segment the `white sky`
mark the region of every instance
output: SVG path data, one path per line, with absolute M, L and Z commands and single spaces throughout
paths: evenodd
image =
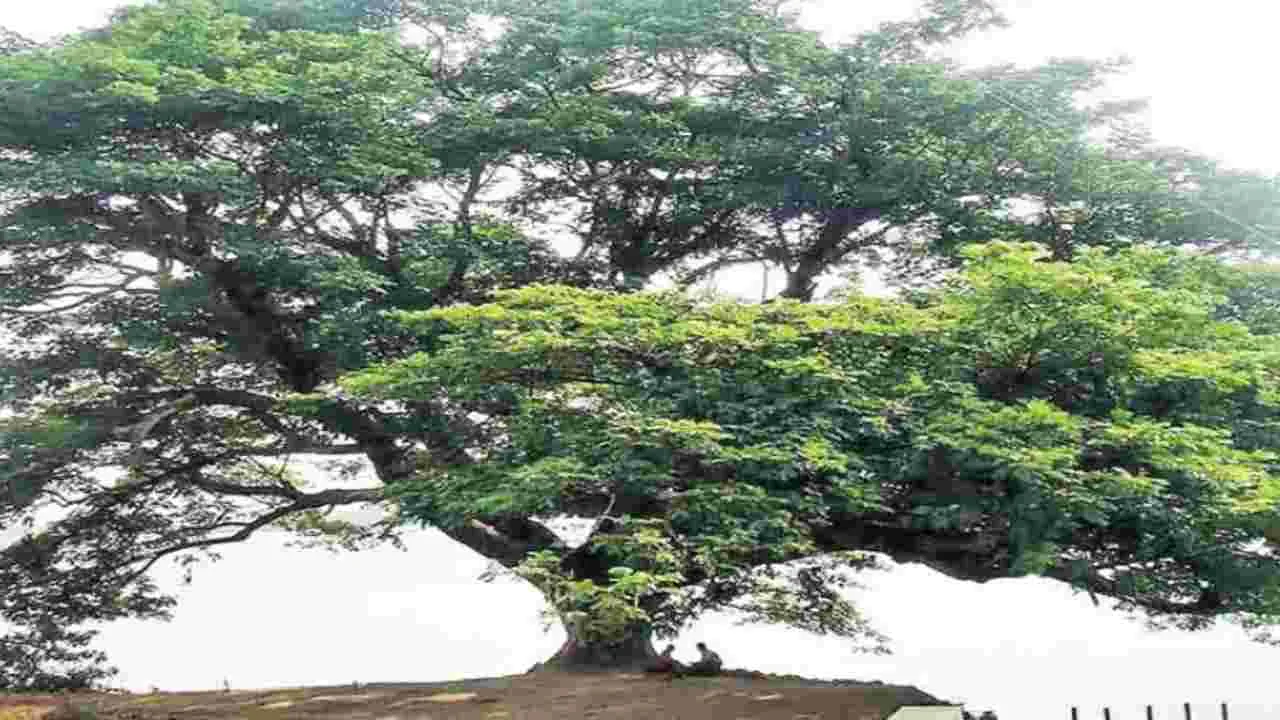
M 350 556 L 285 550 L 273 535 L 224 551 L 224 562 L 199 570 L 172 623 L 120 623 L 105 630 L 103 643 L 123 669 L 122 684 L 134 688 L 190 689 L 218 687 L 225 677 L 237 688 L 360 681 L 427 680 L 521 672 L 556 649 L 560 630 L 544 633 L 538 617 L 539 599 L 534 591 L 507 582 L 488 587 L 476 581 L 485 561 L 435 532 L 411 532 L 408 553 L 387 549 Z M 704 638 L 732 665 L 808 675 L 915 683 L 936 695 L 998 710 L 1004 720 L 1067 718 L 1067 706 L 1077 704 L 1085 718 L 1100 717 L 1103 703 L 1112 706 L 1116 720 L 1141 717 L 1140 704 L 1156 703 L 1158 718 L 1175 718 L 1174 705 L 1199 702 L 1197 718 L 1216 717 L 1209 706 L 1229 700 L 1235 720 L 1254 720 L 1280 711 L 1271 683 L 1280 650 L 1256 647 L 1228 628 L 1200 634 L 1150 633 L 1047 580 L 1008 580 L 980 586 L 951 581 L 921 567 L 910 566 L 875 575 L 860 604 L 895 641 L 895 656 L 854 656 L 837 640 L 768 627 L 732 628 L 724 618 L 708 618 L 678 640 L 678 655 L 691 656 L 693 643 Z M 1280 4 L 1269 0 L 1219 0 L 1208 2 L 1150 0 L 1005 0 L 1014 28 L 968 42 L 957 51 L 961 60 L 1035 62 L 1049 55 L 1101 57 L 1126 54 L 1137 66 L 1115 89 L 1117 95 L 1151 98 L 1150 123 L 1160 141 L 1186 146 L 1243 168 L 1280 173 L 1280 145 L 1273 137 L 1280 97 L 1275 91 L 1275 29 L 1280 26 Z M 0 25 L 38 37 L 100 23 L 114 0 L 0 1 Z M 910 11 L 912 0 L 815 0 L 805 20 L 834 36 Z M 728 288 L 754 294 L 745 275 Z

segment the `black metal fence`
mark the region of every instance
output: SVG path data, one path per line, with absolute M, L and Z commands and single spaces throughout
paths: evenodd
M 1182 720 L 1208 720 L 1202 715 L 1198 718 L 1193 716 L 1192 707 L 1190 702 L 1182 704 Z M 1145 720 L 1166 720 L 1163 718 L 1156 718 L 1154 705 L 1145 705 Z M 1219 707 L 1221 720 L 1230 720 L 1229 707 L 1224 701 Z M 1112 710 L 1108 707 L 1102 707 L 1103 720 L 1113 720 Z M 1081 716 L 1078 707 L 1072 706 L 1071 711 L 1071 720 L 1080 720 Z M 1127 720 L 1118 717 L 1114 720 Z

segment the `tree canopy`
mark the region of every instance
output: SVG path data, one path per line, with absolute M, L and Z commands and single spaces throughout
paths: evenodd
M 1275 571 L 1260 539 L 1272 535 L 1276 275 L 1265 265 L 1231 270 L 1220 259 L 1266 259 L 1280 226 L 1279 183 L 1151 142 L 1130 120 L 1134 105 L 1085 102 L 1118 66 L 1066 59 L 1035 68 L 961 68 L 940 58 L 946 43 L 1002 20 L 981 0 L 932 0 L 916 19 L 880 26 L 838 46 L 824 43 L 771 0 L 599 0 L 591 4 L 488 0 L 166 0 L 120 10 L 106 27 L 39 46 L 5 35 L 0 60 L 0 404 L 0 525 L 27 529 L 0 553 L 0 618 L 32 631 L 129 616 L 164 616 L 173 605 L 147 575 L 164 558 L 189 564 L 269 527 L 353 549 L 394 539 L 403 518 L 426 523 L 539 585 L 562 614 L 597 640 L 637 627 L 668 632 L 707 608 L 727 607 L 812 629 L 875 638 L 837 591 L 844 567 L 865 565 L 876 550 L 972 579 L 1041 572 L 1167 617 L 1270 622 Z M 762 305 L 704 302 L 683 291 L 638 292 L 661 280 L 685 289 L 727 267 L 760 262 L 786 273 L 778 300 Z M 822 284 L 848 270 L 880 270 L 902 297 L 823 300 Z M 371 465 L 378 481 L 306 487 L 289 463 L 322 455 L 335 481 Z M 557 513 L 591 520 L 592 541 L 573 547 L 546 524 Z M 338 522 L 326 511 L 360 502 L 388 506 L 384 522 Z
M 1222 614 L 1259 627 L 1276 621 L 1280 567 L 1267 538 L 1279 519 L 1280 486 L 1275 471 L 1280 336 L 1255 331 L 1230 311 L 1226 300 L 1241 278 L 1217 263 L 1146 249 L 1081 252 L 1073 263 L 1046 261 L 1043 246 L 994 243 L 968 250 L 966 267 L 938 289 L 906 300 L 855 296 L 836 304 L 704 302 L 679 293 L 631 294 L 541 286 L 499 292 L 493 303 L 403 314 L 410 327 L 448 327 L 441 347 L 349 377 L 343 387 L 376 399 L 404 399 L 437 393 L 488 418 L 493 436 L 476 462 L 422 474 L 403 483 L 397 492 L 405 513 L 435 526 L 458 525 L 482 510 L 524 516 L 589 515 L 600 510 L 624 520 L 595 527 L 606 573 L 591 575 L 591 563 L 565 563 L 580 578 L 611 584 L 615 567 L 649 571 L 653 558 L 628 546 L 634 527 L 661 527 L 674 587 L 651 586 L 663 613 L 733 606 L 758 587 L 760 567 L 826 551 L 879 551 L 974 580 L 1034 574 L 1058 578 L 1166 620 L 1195 628 Z M 795 613 L 820 629 L 827 614 L 811 606 Z

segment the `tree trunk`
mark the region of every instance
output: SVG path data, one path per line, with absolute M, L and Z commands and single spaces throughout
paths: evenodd
M 639 671 L 651 665 L 657 657 L 652 641 L 652 632 L 646 627 L 637 626 L 618 642 L 612 643 L 590 642 L 579 637 L 573 628 L 566 625 L 567 639 L 554 656 L 532 668 L 530 672 L 547 671 L 586 672 L 601 671 Z
M 793 270 L 787 274 L 786 282 L 780 294 L 780 298 L 799 300 L 803 302 L 808 302 L 812 301 L 816 285 L 813 274 L 807 271 Z

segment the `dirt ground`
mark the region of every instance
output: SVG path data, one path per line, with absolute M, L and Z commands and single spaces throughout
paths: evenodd
M 740 674 L 708 678 L 679 678 L 612 673 L 588 674 L 539 673 L 509 677 L 430 684 L 395 684 L 251 691 L 52 697 L 0 697 L 0 720 L 214 720 L 321 720 L 354 719 L 377 720 L 826 720 L 882 720 L 903 705 L 943 704 L 937 699 L 913 687 L 839 681 L 834 682 Z

